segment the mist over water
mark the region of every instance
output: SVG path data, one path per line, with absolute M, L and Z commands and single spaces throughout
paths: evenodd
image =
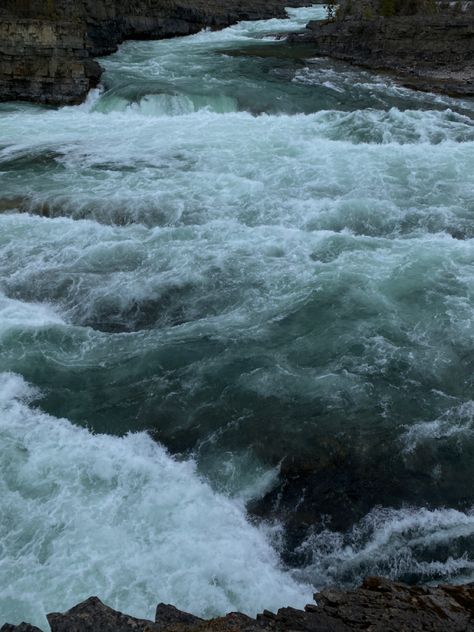
M 474 370 L 474 103 L 406 90 L 386 79 L 325 59 L 306 59 L 275 39 L 276 33 L 299 29 L 322 8 L 289 10 L 289 19 L 239 24 L 226 30 L 159 42 L 128 42 L 106 60 L 103 86 L 84 105 L 56 110 L 21 104 L 0 104 L 0 499 L 0 623 L 26 620 L 45 626 L 44 613 L 66 609 L 92 593 L 132 614 L 150 617 L 159 600 L 207 616 L 234 610 L 250 612 L 309 602 L 313 589 L 334 582 L 350 584 L 373 572 L 412 581 L 473 580 Z M 298 534 L 284 527 L 285 508 L 271 499 L 280 492 L 279 466 L 291 458 L 317 479 L 331 478 L 334 494 L 319 497 L 297 488 L 289 509 L 308 511 Z M 246 515 L 246 507 L 258 507 L 265 521 Z M 370 487 L 365 504 L 353 498 Z

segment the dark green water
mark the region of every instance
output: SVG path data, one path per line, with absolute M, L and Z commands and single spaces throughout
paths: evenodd
M 0 314 L 1 478 L 0 619 L 42 621 L 46 611 L 64 609 L 91 593 L 144 617 L 162 600 L 201 614 L 304 604 L 313 589 L 329 582 L 355 582 L 365 574 L 378 572 L 412 581 L 473 579 L 473 455 L 474 140 L 473 103 L 407 91 L 381 78 L 326 60 L 301 60 L 268 35 L 300 27 L 322 9 L 293 10 L 290 20 L 247 23 L 222 31 L 169 41 L 128 43 L 104 62 L 104 88 L 81 107 L 55 110 L 16 104 L 0 106 Z M 246 506 L 267 521 L 247 517 Z

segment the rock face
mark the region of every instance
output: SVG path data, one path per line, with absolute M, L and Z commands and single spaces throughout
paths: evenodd
M 362 630 L 373 632 L 472 632 L 474 628 L 474 585 L 456 586 L 440 586 L 436 588 L 412 587 L 380 578 L 374 577 L 366 579 L 360 588 L 350 591 L 327 589 L 315 595 L 318 603 L 307 605 L 304 611 L 291 608 L 282 608 L 276 614 L 266 611 L 255 619 L 239 613 L 231 613 L 223 617 L 210 620 L 204 620 L 161 603 L 157 608 L 154 622 L 130 617 L 105 606 L 97 597 L 92 597 L 63 614 L 55 613 L 47 616 L 52 632 L 140 632 L 346 632 Z M 5 624 L 0 632 L 38 632 L 37 628 L 23 624 L 16 626 Z
M 456 95 L 474 95 L 474 13 L 470 12 L 461 15 L 445 14 L 366 18 L 350 16 L 333 21 L 310 22 L 305 33 L 289 37 L 290 42 L 302 42 L 311 44 L 315 55 L 328 56 L 377 70 L 388 70 L 402 78 L 403 83 L 412 87 L 439 91 Z
M 93 57 L 114 53 L 118 44 L 128 38 L 143 39 L 156 39 L 195 33 L 205 27 L 220 28 L 242 19 L 261 19 L 271 17 L 284 17 L 284 6 L 306 4 L 295 0 L 164 0 L 0 0 L 0 101 L 13 100 L 24 100 L 57 105 L 74 104 L 82 101 L 91 87 L 97 86 L 102 70 Z
M 1 628 L 1 632 L 42 632 L 36 627 L 26 623 L 23 623 L 16 626 L 8 624 L 6 624 Z

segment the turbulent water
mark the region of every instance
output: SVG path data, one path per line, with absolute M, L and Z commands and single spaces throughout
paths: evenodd
M 104 87 L 81 106 L 56 110 L 21 104 L 0 105 L 0 622 L 27 620 L 45 626 L 44 613 L 67 608 L 92 594 L 133 614 L 150 617 L 158 600 L 204 615 L 304 604 L 316 588 L 332 581 L 350 583 L 373 571 L 416 581 L 474 579 L 474 383 L 474 103 L 408 91 L 384 79 L 323 59 L 300 59 L 275 38 L 276 33 L 297 29 L 323 12 L 318 8 L 291 10 L 289 19 L 251 23 L 171 41 L 127 43 L 105 60 Z M 341 469 L 356 461 L 361 482 L 390 479 L 382 494 L 344 530 L 331 523 L 333 513 L 351 515 L 351 498 L 342 487 L 324 520 L 309 521 L 302 537 L 290 539 L 276 507 L 262 523 L 245 512 L 279 485 L 278 466 L 287 456 L 311 464 L 313 471 L 332 448 L 341 456 Z M 303 488 L 294 510 L 306 501 Z

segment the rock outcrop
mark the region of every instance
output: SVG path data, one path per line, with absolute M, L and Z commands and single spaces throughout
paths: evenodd
M 440 13 L 432 15 L 404 15 L 388 17 L 364 17 L 351 15 L 331 21 L 309 22 L 305 33 L 290 36 L 289 42 L 311 44 L 312 54 L 331 57 L 372 69 L 389 71 L 399 77 L 404 84 L 419 89 L 438 91 L 454 95 L 474 95 L 474 15 L 471 11 L 460 15 Z
M 472 632 L 474 628 L 474 584 L 461 586 L 413 587 L 381 578 L 373 577 L 366 579 L 360 588 L 349 591 L 330 588 L 316 594 L 317 604 L 307 605 L 304 611 L 291 608 L 282 608 L 276 613 L 265 611 L 254 619 L 239 613 L 233 613 L 211 620 L 205 620 L 178 610 L 172 606 L 161 604 L 157 607 L 155 621 L 142 620 L 118 612 L 105 605 L 94 596 L 63 614 L 55 613 L 47 616 L 52 632 L 140 632 L 346 632 L 363 630 L 373 632 Z M 0 632 L 38 632 L 37 628 L 24 624 L 17 626 L 6 624 L 1 628 Z
M 43 632 L 38 628 L 27 623 L 23 623 L 16 626 L 8 624 L 5 624 L 1 629 L 2 632 Z
M 206 27 L 221 28 L 242 19 L 259 19 L 285 16 L 284 6 L 306 4 L 295 0 L 181 0 L 1 0 L 0 5 L 0 101 L 25 100 L 48 104 L 62 105 L 79 103 L 100 80 L 101 67 L 93 58 L 114 52 L 119 44 L 126 39 L 156 39 L 192 34 Z

